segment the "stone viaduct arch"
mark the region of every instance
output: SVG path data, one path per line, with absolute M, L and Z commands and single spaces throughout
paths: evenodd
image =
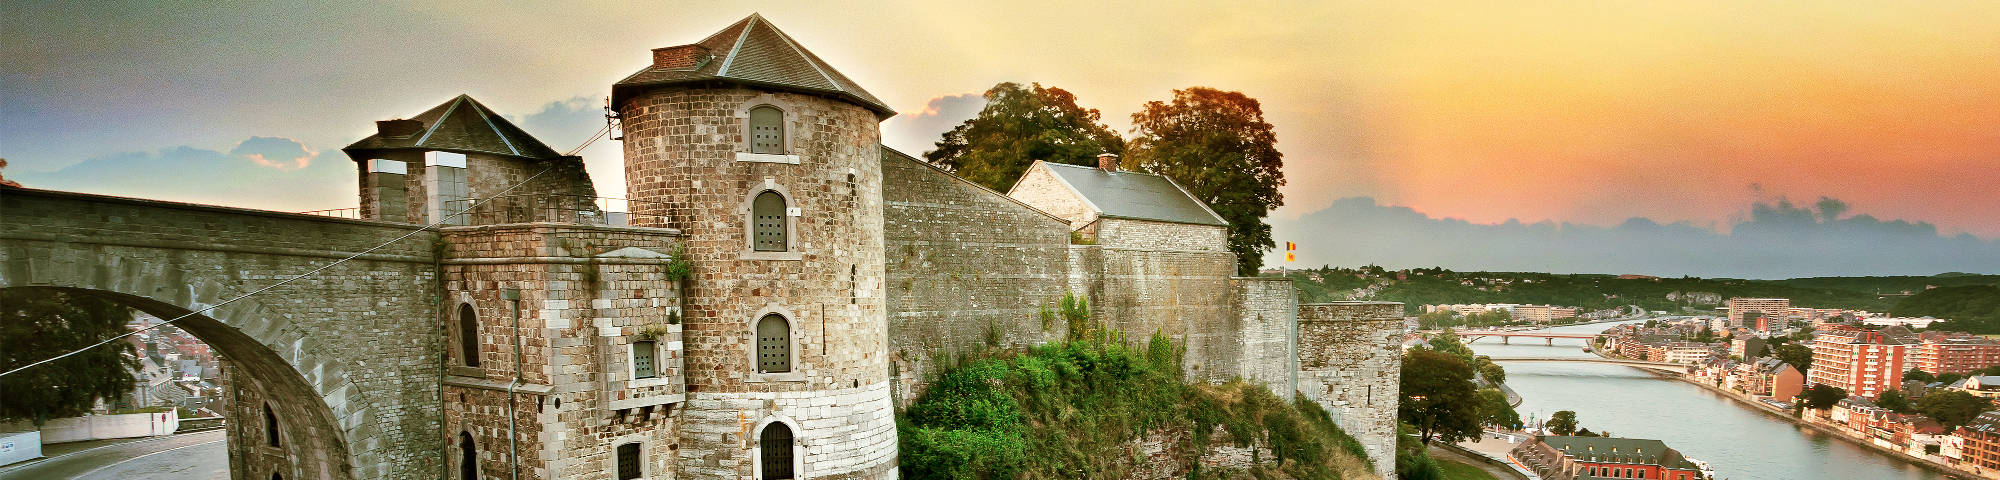
M 289 479 L 424 478 L 440 475 L 444 436 L 437 428 L 443 348 L 439 321 L 434 232 L 422 232 L 389 247 L 310 277 L 176 323 L 217 350 L 226 365 L 225 400 L 230 415 L 229 448 L 233 478 L 268 478 L 276 472 Z M 410 226 L 134 199 L 8 188 L 0 190 L 0 288 L 67 292 L 110 299 L 167 320 L 239 296 L 409 232 Z M 273 448 L 265 438 L 261 410 L 268 402 L 280 419 L 281 441 Z

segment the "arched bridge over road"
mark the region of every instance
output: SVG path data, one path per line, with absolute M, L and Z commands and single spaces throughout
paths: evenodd
M 178 322 L 179 326 L 214 347 L 225 360 L 225 405 L 232 420 L 228 437 L 232 475 L 238 478 L 382 478 L 433 478 L 441 466 L 440 397 L 444 353 L 439 309 L 437 231 L 424 231 L 321 273 Z M 410 233 L 417 226 L 19 188 L 0 188 L 0 289 L 78 294 L 112 299 L 165 320 L 215 305 Z M 266 438 L 265 409 L 276 419 L 278 438 Z M 246 471 L 246 464 L 265 471 Z

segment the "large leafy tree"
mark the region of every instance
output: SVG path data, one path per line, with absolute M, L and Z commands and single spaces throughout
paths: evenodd
M 1126 165 L 1172 178 L 1229 223 L 1229 246 L 1238 258 L 1239 274 L 1254 276 L 1262 265 L 1262 255 L 1275 245 L 1269 226 L 1263 221 L 1268 212 L 1284 203 L 1278 188 L 1285 184 L 1282 155 L 1277 149 L 1273 126 L 1265 121 L 1258 101 L 1239 92 L 1200 87 L 1176 90 L 1170 102 L 1150 101 L 1132 116 L 1134 137 Z
M 1927 394 L 1915 404 L 1917 410 L 1942 424 L 1948 431 L 1958 426 L 1966 424 L 1982 413 L 1992 408 L 1992 401 L 1960 390 L 1946 390 Z
M 1555 412 L 1544 424 L 1544 428 L 1549 432 L 1561 436 L 1568 436 L 1577 432 L 1578 428 L 1577 414 L 1573 411 L 1566 410 Z
M 1825 410 L 1829 409 L 1842 400 L 1848 398 L 1848 392 L 1844 389 L 1821 384 L 1815 384 L 1801 392 L 1798 403 L 1802 407 L 1815 410 Z
M 84 347 L 125 332 L 132 317 L 131 309 L 107 300 L 55 291 L 10 289 L 0 291 L 0 371 L 9 370 Z M 133 372 L 137 367 L 135 348 L 128 342 L 113 342 L 73 356 L 1 377 L 0 384 L 0 417 L 29 419 L 39 426 L 48 419 L 80 415 L 88 411 L 100 399 L 114 399 L 132 389 L 134 384 Z
M 1495 388 L 1486 388 L 1478 391 L 1482 406 L 1482 421 L 1487 424 L 1512 429 L 1518 429 L 1523 426 L 1519 414 L 1508 401 L 1505 393 Z
M 1401 377 L 1401 399 L 1398 403 L 1399 418 L 1414 427 L 1426 445 L 1433 439 L 1454 442 L 1478 435 L 1485 408 L 1473 383 L 1471 367 L 1458 357 L 1425 349 L 1410 351 L 1403 359 Z
M 1124 140 L 1101 121 L 1100 111 L 1077 106 L 1074 95 L 1060 88 L 1006 82 L 996 85 L 983 94 L 988 103 L 978 115 L 946 133 L 933 150 L 923 155 L 927 161 L 967 179 L 1001 192 L 1008 191 L 1035 160 L 1077 165 L 1095 165 L 1097 155 L 1104 153 L 1123 154 Z
M 1813 353 L 1810 347 L 1793 343 L 1778 346 L 1773 352 L 1773 356 L 1803 372 L 1810 368 L 1813 357 Z

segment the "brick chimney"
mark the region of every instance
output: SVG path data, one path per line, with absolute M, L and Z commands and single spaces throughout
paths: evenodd
M 394 120 L 377 121 L 378 131 L 379 135 L 386 138 L 405 138 L 414 135 L 422 130 L 423 126 L 422 122 L 411 119 L 396 119 Z
M 1107 172 L 1115 172 L 1119 170 L 1119 156 L 1111 153 L 1102 153 L 1097 156 L 1099 168 Z

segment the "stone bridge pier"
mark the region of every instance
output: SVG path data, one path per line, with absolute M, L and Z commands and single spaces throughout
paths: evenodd
M 318 274 L 176 323 L 211 346 L 223 357 L 231 471 L 237 479 L 435 478 L 442 475 L 439 400 L 443 353 L 433 232 L 420 232 L 380 250 Z M 412 226 L 177 203 L 4 187 L 0 197 L 0 288 L 40 292 L 62 291 L 111 299 L 166 320 L 215 305 L 409 233 Z

